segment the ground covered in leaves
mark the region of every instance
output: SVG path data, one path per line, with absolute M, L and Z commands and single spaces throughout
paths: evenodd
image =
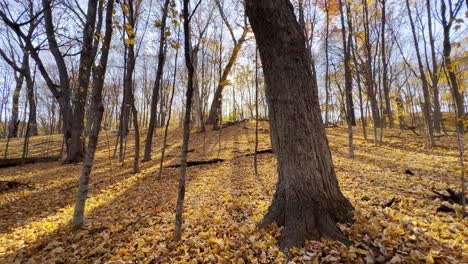
M 70 224 L 81 165 L 63 165 L 59 162 L 36 164 L 0 169 L 0 181 L 13 180 L 30 183 L 32 189 L 25 186 L 0 194 L 0 263 L 283 263 L 285 258 L 276 245 L 281 229 L 272 226 L 262 231 L 255 226 L 265 212 L 274 193 L 277 174 L 274 154 L 266 153 L 259 156 L 259 176 L 253 174 L 253 158 L 254 140 L 254 123 L 243 123 L 226 128 L 220 132 L 192 133 L 189 160 L 200 161 L 218 158 L 225 162 L 190 167 L 188 170 L 182 241 L 178 244 L 172 243 L 178 169 L 166 167 L 179 163 L 181 136 L 179 128 L 172 128 L 169 136 L 166 166 L 161 177 L 157 177 L 159 164 L 162 130 L 157 131 L 153 160 L 142 164 L 140 173 L 131 174 L 133 143 L 129 137 L 126 161 L 122 164 L 113 158 L 115 137 L 113 132 L 102 131 L 96 164 L 93 170 L 84 229 L 79 231 L 71 231 Z M 437 212 L 437 208 L 444 203 L 431 190 L 443 191 L 448 188 L 458 189 L 460 181 L 455 137 L 438 138 L 440 147 L 425 149 L 423 140 L 410 132 L 385 130 L 383 144 L 375 147 L 372 140 L 364 140 L 360 130 L 355 133 L 355 160 L 348 159 L 346 128 L 332 128 L 327 131 L 339 182 L 343 192 L 356 209 L 354 225 L 340 227 L 354 244 L 348 248 L 337 242 L 327 241 L 309 241 L 303 249 L 293 249 L 293 263 L 468 263 L 468 218 L 462 219 L 459 206 L 447 204 L 456 211 L 449 213 Z M 36 137 L 31 140 L 31 156 L 47 155 L 60 151 L 60 137 Z M 260 150 L 270 149 L 268 124 L 262 122 L 260 133 Z M 14 141 L 11 155 L 18 155 L 21 141 Z M 0 149 L 4 149 L 5 142 L 0 141 Z

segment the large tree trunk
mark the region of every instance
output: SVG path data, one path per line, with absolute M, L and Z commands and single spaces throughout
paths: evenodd
M 323 124 L 321 118 L 317 90 L 309 88 L 313 85 L 312 73 L 307 59 L 304 36 L 300 27 L 295 18 L 291 3 L 286 0 L 249 0 L 246 5 L 248 16 L 258 44 L 266 82 L 266 94 L 269 110 L 273 149 L 277 155 L 279 179 L 275 195 L 268 211 L 259 226 L 263 227 L 275 222 L 280 226 L 284 226 L 283 233 L 279 243 L 282 250 L 301 245 L 308 239 L 330 238 L 346 242 L 346 238 L 336 226 L 338 222 L 352 222 L 352 206 L 339 189 Z
M 160 34 L 158 62 L 155 81 L 154 84 L 152 94 L 150 113 L 150 118 L 147 133 L 143 161 L 147 161 L 151 160 L 152 139 L 153 139 L 154 130 L 156 126 L 156 112 L 158 100 L 160 89 L 161 80 L 163 73 L 165 58 L 166 49 L 164 48 L 166 41 L 165 31 L 166 25 L 167 16 L 169 11 L 168 10 L 169 0 L 165 0 L 162 17 L 160 30 Z

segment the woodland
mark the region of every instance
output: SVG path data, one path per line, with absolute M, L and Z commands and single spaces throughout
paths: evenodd
M 465 142 L 468 125 L 468 92 L 468 0 L 0 0 L 0 263 L 370 263 L 468 263 L 468 211 L 466 207 Z

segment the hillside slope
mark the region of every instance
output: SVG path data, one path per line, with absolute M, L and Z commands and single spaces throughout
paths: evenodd
M 126 161 L 123 165 L 111 158 L 116 135 L 104 131 L 100 138 L 100 146 L 92 176 L 84 229 L 77 232 L 70 231 L 70 223 L 81 165 L 63 165 L 58 162 L 26 165 L 22 167 L 0 169 L 0 181 L 13 180 L 32 183 L 34 188 L 21 187 L 13 191 L 0 194 L 0 263 L 30 260 L 30 263 L 105 263 L 112 260 L 127 262 L 160 263 L 280 263 L 285 261 L 276 244 L 280 230 L 272 226 L 265 230 L 256 229 L 256 224 L 267 209 L 275 190 L 276 162 L 273 154 L 266 153 L 259 156 L 259 176 L 253 173 L 254 128 L 254 123 L 246 123 L 228 127 L 220 132 L 193 133 L 190 145 L 189 161 L 203 161 L 219 158 L 224 162 L 189 167 L 183 227 L 182 243 L 175 245 L 171 242 L 174 219 L 178 169 L 166 167 L 179 163 L 181 136 L 179 128 L 170 129 L 166 165 L 161 178 L 157 178 L 161 143 L 161 130 L 157 131 L 153 161 L 141 164 L 141 173 L 131 174 L 133 148 L 132 135 L 128 140 Z M 309 241 L 304 249 L 293 249 L 295 263 L 385 263 L 457 263 L 468 262 L 468 219 L 461 220 L 459 207 L 447 204 L 455 209 L 455 213 L 437 213 L 437 209 L 443 202 L 435 197 L 431 190 L 444 191 L 447 187 L 455 189 L 459 186 L 458 159 L 454 137 L 441 137 L 440 147 L 429 149 L 423 147 L 422 139 L 409 132 L 386 131 L 383 146 L 374 146 L 371 140 L 365 141 L 358 130 L 355 139 L 355 160 L 347 158 L 347 134 L 344 128 L 327 129 L 340 186 L 355 208 L 355 224 L 341 227 L 354 244 L 349 249 L 334 241 Z M 270 149 L 269 130 L 267 123 L 261 123 L 259 150 Z M 45 150 L 41 147 L 45 137 L 32 138 L 32 155 L 43 155 Z M 60 138 L 56 136 L 56 143 L 47 154 L 58 152 L 60 148 Z M 13 153 L 18 152 L 22 141 L 12 142 Z

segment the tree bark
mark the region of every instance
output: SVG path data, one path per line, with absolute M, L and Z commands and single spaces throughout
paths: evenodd
M 316 89 L 309 89 L 313 83 L 312 73 L 307 59 L 304 36 L 300 27 L 295 18 L 293 8 L 288 0 L 249 0 L 246 5 L 246 10 L 258 44 L 266 83 L 266 96 L 269 107 L 270 123 L 272 134 L 272 144 L 278 159 L 278 182 L 277 189 L 267 213 L 261 222 L 260 228 L 275 222 L 280 226 L 284 226 L 283 233 L 279 241 L 281 250 L 288 252 L 289 248 L 296 246 L 302 246 L 307 239 L 319 239 L 323 237 L 347 242 L 347 239 L 335 225 L 339 222 L 351 222 L 353 207 L 340 191 L 320 114 L 320 109 Z

